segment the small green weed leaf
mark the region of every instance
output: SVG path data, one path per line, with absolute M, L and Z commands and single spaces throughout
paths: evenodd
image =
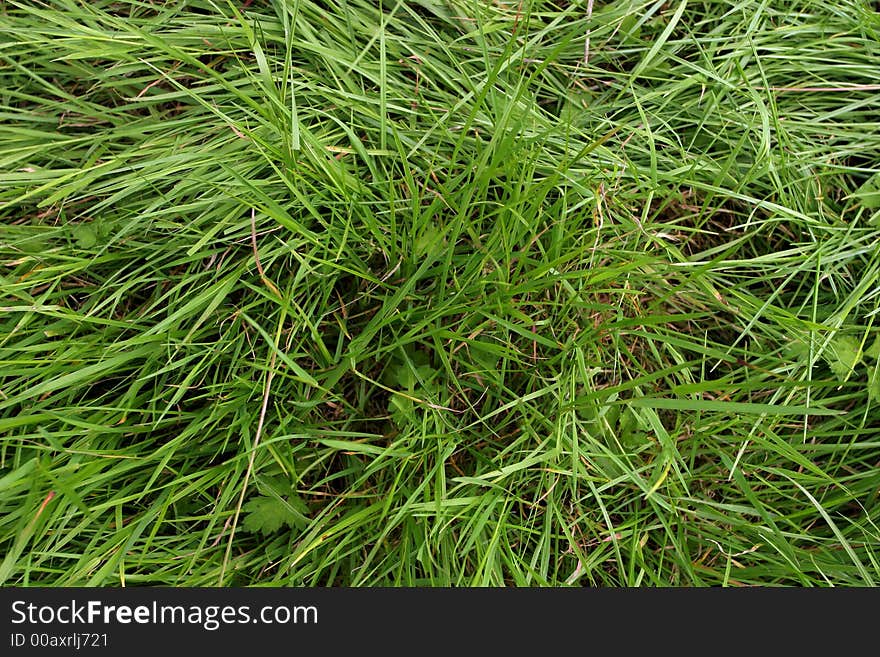
M 795 361 L 808 360 L 810 353 L 810 349 L 808 343 L 805 341 L 797 338 L 792 340 L 785 345 L 784 350 L 789 359 Z
M 638 18 L 637 14 L 630 14 L 623 19 L 619 27 L 619 32 L 622 36 L 622 42 L 627 45 L 630 45 L 639 41 L 641 33 L 641 26 L 637 26 Z
M 411 367 L 406 363 L 402 363 L 396 368 L 395 375 L 395 379 L 400 388 L 408 391 L 412 391 L 416 384 L 416 377 Z
M 423 229 L 421 233 L 415 241 L 414 248 L 414 256 L 418 262 L 426 256 L 434 255 L 442 244 L 442 233 L 432 222 Z
M 858 341 L 852 337 L 844 336 L 837 336 L 832 342 L 829 349 L 825 351 L 827 361 L 831 369 L 839 378 L 844 379 L 849 375 L 861 359 L 860 346 Z
M 880 173 L 876 173 L 858 188 L 853 196 L 858 199 L 862 206 L 872 209 L 880 208 Z
M 435 370 L 431 365 L 425 364 L 417 366 L 414 371 L 412 366 L 408 363 L 402 363 L 396 368 L 395 379 L 400 388 L 406 391 L 411 392 L 422 387 L 423 382 L 426 384 L 434 378 Z
M 290 496 L 287 501 L 261 495 L 253 498 L 244 505 L 243 509 L 246 513 L 243 523 L 243 530 L 250 533 L 260 533 L 268 535 L 276 532 L 284 527 L 293 528 L 302 528 L 304 517 L 294 508 L 293 504 L 305 508 L 305 504 L 295 496 Z
M 289 479 L 285 476 L 279 474 L 267 475 L 260 474 L 255 478 L 255 482 L 260 493 L 267 496 L 275 496 L 283 498 L 289 495 L 293 492 L 293 487 Z
M 867 357 L 874 359 L 880 359 L 880 333 L 878 333 L 872 345 L 866 349 L 865 348 L 864 355 Z
M 89 249 L 95 246 L 98 240 L 98 232 L 89 224 L 77 224 L 72 231 L 72 235 L 75 240 L 78 247 L 85 249 Z
M 501 357 L 503 357 L 504 351 L 502 346 L 479 340 L 472 340 L 468 345 L 468 353 L 471 357 L 474 363 L 484 370 L 489 371 L 495 370 Z
M 396 393 L 391 395 L 388 406 L 388 410 L 392 420 L 396 426 L 400 427 L 415 420 L 414 405 L 413 400 Z

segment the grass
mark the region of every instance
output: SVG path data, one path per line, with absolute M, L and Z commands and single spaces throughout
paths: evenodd
M 701 586 L 707 585 L 858 586 L 880 584 L 880 198 L 880 13 L 868 0 L 521 2 L 430 0 L 412 2 L 8 0 L 0 4 L 0 514 L 0 580 L 4 585 Z

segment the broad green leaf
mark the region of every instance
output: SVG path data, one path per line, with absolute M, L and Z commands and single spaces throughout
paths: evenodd
M 246 514 L 243 523 L 243 531 L 268 535 L 276 532 L 284 527 L 293 528 L 304 528 L 303 516 L 295 510 L 289 501 L 294 500 L 302 504 L 294 495 L 286 500 L 261 495 L 253 498 L 244 505 L 243 510 Z
M 858 199 L 862 206 L 872 209 L 880 208 L 880 173 L 876 173 L 859 187 L 856 191 L 853 196 Z
M 858 341 L 854 338 L 847 336 L 837 336 L 833 340 L 829 348 L 825 352 L 825 357 L 831 369 L 839 378 L 844 379 L 849 376 L 861 359 L 860 346 Z
M 878 333 L 872 345 L 864 350 L 864 356 L 875 359 L 880 359 L 880 333 Z
M 403 426 L 415 420 L 414 405 L 413 400 L 396 393 L 389 398 L 388 411 L 394 424 L 399 427 Z
M 72 234 L 78 246 L 84 249 L 89 249 L 95 246 L 98 240 L 98 233 L 90 224 L 78 224 L 72 229 Z
M 425 227 L 415 241 L 414 246 L 414 256 L 418 261 L 425 257 L 434 254 L 443 245 L 442 233 L 432 222 Z

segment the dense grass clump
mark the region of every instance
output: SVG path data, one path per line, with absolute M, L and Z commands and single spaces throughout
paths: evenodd
M 0 5 L 0 549 L 0 583 L 24 585 L 872 585 L 880 582 L 880 13 L 868 0 L 525 2 L 433 0 L 414 2 L 8 0 Z

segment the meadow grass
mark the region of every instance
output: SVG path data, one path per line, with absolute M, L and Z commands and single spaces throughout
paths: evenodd
M 876 3 L 860 0 L 525 2 L 430 0 L 412 1 L 6 0 L 0 6 L 0 579 L 3 585 L 697 586 L 716 585 L 860 586 L 880 583 L 880 24 Z

